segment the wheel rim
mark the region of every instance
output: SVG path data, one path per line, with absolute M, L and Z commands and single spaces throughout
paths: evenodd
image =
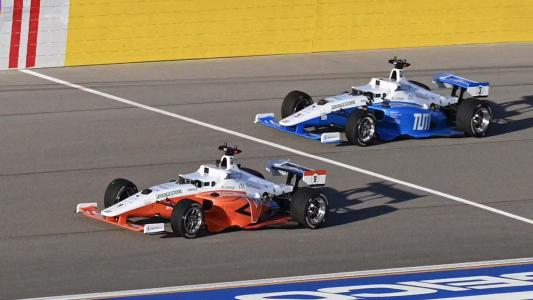
M 189 209 L 183 218 L 185 231 L 189 234 L 196 234 L 199 230 L 202 224 L 202 220 L 203 218 L 201 208 L 197 206 L 194 206 L 190 209 Z
M 115 203 L 117 203 L 135 194 L 135 191 L 131 188 L 125 186 L 121 188 L 117 194 Z
M 309 203 L 307 207 L 306 219 L 311 225 L 315 225 L 320 224 L 324 219 L 326 214 L 327 204 L 326 206 L 326 201 L 323 197 L 319 196 L 314 198 L 310 199 Z
M 298 102 L 296 104 L 293 109 L 293 113 L 295 113 L 303 109 L 308 106 L 309 106 L 309 102 L 308 99 L 304 98 L 300 98 Z
M 361 121 L 358 126 L 358 132 L 359 140 L 364 143 L 366 143 L 370 141 L 373 137 L 375 132 L 375 125 L 374 121 L 371 117 L 367 116 L 361 120 Z
M 474 133 L 478 134 L 482 134 L 486 131 L 490 124 L 491 117 L 490 112 L 486 107 L 479 107 L 475 112 L 471 120 L 471 127 Z

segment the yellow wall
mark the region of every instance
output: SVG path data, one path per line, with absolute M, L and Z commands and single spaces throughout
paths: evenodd
M 417 0 L 71 0 L 67 46 L 66 65 L 77 65 L 199 58 L 366 49 L 522 41 L 533 41 L 533 0 L 447 0 L 439 1 Z

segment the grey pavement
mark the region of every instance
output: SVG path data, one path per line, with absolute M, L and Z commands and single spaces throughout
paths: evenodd
M 47 81 L 16 71 L 0 72 L 0 212 L 0 298 L 4 299 L 145 288 L 298 275 L 525 257 L 533 256 L 533 226 L 498 214 L 283 151 Z M 42 69 L 38 72 L 230 129 L 487 205 L 533 220 L 533 55 L 533 44 L 524 43 L 290 55 Z M 327 193 L 331 200 L 332 211 L 326 228 L 314 231 L 299 228 L 250 231 L 233 231 L 187 240 L 166 235 L 146 236 L 112 227 L 74 214 L 75 205 L 80 202 L 101 201 L 108 182 L 117 177 L 128 177 L 141 188 L 162 182 L 195 169 L 199 163 L 214 161 L 220 154 L 216 147 L 225 140 L 245 150 L 239 157 L 243 165 L 263 171 L 265 160 L 287 157 L 300 164 L 329 169 Z M 363 84 L 372 76 L 387 76 L 389 69 L 386 60 L 394 55 L 407 58 L 414 64 L 406 71 L 409 78 L 429 84 L 433 72 L 449 70 L 474 79 L 491 81 L 491 101 L 495 102 L 497 122 L 491 136 L 482 139 L 466 138 L 446 138 L 415 140 L 400 140 L 368 147 L 324 145 L 255 125 L 253 120 L 256 113 L 279 112 L 284 95 L 294 89 L 304 90 L 317 99 Z

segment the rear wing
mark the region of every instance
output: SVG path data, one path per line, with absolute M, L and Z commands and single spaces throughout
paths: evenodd
M 301 178 L 307 185 L 312 186 L 317 186 L 326 184 L 326 180 L 327 170 L 315 170 L 292 163 L 287 160 L 272 160 L 267 162 L 266 169 L 268 171 L 274 176 L 286 175 L 288 176 L 287 180 L 288 184 L 292 178 L 292 177 L 296 176 L 296 185 Z
M 465 78 L 456 75 L 452 73 L 438 73 L 433 76 L 433 82 L 441 87 L 453 88 L 452 95 L 455 96 L 456 89 L 461 89 L 461 97 L 465 90 L 473 97 L 487 97 L 489 93 L 489 82 L 478 82 Z

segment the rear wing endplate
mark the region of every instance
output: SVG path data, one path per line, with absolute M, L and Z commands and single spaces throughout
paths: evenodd
M 326 183 L 327 170 L 315 170 L 292 163 L 287 160 L 272 160 L 267 162 L 266 169 L 268 171 L 274 176 L 286 175 L 291 174 L 301 178 L 306 184 L 310 186 L 323 185 Z
M 489 92 L 489 82 L 479 82 L 458 76 L 452 73 L 438 73 L 433 76 L 433 82 L 439 86 L 439 87 L 454 88 L 456 89 L 459 88 L 468 92 L 471 96 L 476 97 L 484 97 L 488 96 Z

